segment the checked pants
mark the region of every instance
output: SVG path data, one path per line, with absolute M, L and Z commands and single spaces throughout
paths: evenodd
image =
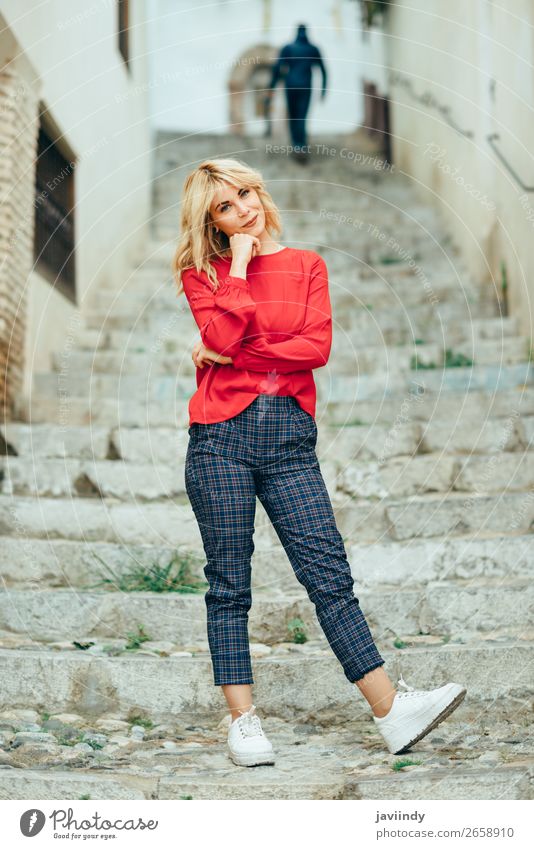
M 343 541 L 336 524 L 332 506 L 315 451 L 317 428 L 314 418 L 291 396 L 259 394 L 249 406 L 228 420 L 211 424 L 194 423 L 190 426 L 185 468 L 185 485 L 199 528 L 207 561 L 204 571 L 209 587 L 205 595 L 208 637 L 215 685 L 253 683 L 248 636 L 248 612 L 252 604 L 251 573 L 256 497 L 260 500 L 284 548 L 298 581 L 305 587 L 315 607 L 318 620 L 349 681 L 354 682 L 385 662 L 374 643 L 365 618 L 353 591 L 353 580 Z

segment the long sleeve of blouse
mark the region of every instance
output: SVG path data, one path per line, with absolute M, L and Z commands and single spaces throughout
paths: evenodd
M 262 372 L 275 370 L 282 373 L 319 368 L 326 365 L 330 354 L 332 342 L 332 313 L 329 293 L 327 267 L 322 257 L 318 256 L 311 270 L 304 322 L 298 334 L 286 334 L 290 337 L 282 341 L 274 341 L 274 337 L 282 334 L 268 334 L 245 339 L 233 357 L 233 363 L 236 368 L 241 368 Z M 292 306 L 289 302 L 286 309 L 291 310 Z
M 233 357 L 237 352 L 246 334 L 246 329 L 256 310 L 257 304 L 250 296 L 248 283 L 246 279 L 226 274 L 215 292 L 204 278 L 193 269 L 186 269 L 182 275 L 182 284 L 193 315 L 199 329 L 202 341 L 205 346 L 227 357 Z

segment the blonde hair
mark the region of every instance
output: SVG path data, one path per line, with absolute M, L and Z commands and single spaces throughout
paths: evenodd
M 271 236 L 282 231 L 279 211 L 265 186 L 264 180 L 260 172 L 241 161 L 233 158 L 204 159 L 186 178 L 183 189 L 181 216 L 181 233 L 178 245 L 171 264 L 179 295 L 184 290 L 181 281 L 182 271 L 186 268 L 195 267 L 197 272 L 204 271 L 216 290 L 218 282 L 215 270 L 210 262 L 210 258 L 222 256 L 229 251 L 230 244 L 228 236 L 221 231 L 215 232 L 209 210 L 217 189 L 225 182 L 237 188 L 250 187 L 254 188 L 261 200 L 265 213 L 265 227 Z

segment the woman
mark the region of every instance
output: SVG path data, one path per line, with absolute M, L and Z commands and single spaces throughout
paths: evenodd
M 393 754 L 404 750 L 423 737 L 457 707 L 467 690 L 454 682 L 430 691 L 417 691 L 399 679 L 406 692 L 397 692 L 386 672 L 353 589 L 354 581 L 315 451 L 317 436 L 315 417 L 316 394 L 312 370 L 327 364 L 333 336 L 326 264 L 316 252 L 281 246 L 272 236 L 281 231 L 279 214 L 260 173 L 235 159 L 204 160 L 185 180 L 182 204 L 181 238 L 172 264 L 179 288 L 181 283 L 202 338 L 193 348 L 197 388 L 189 403 L 189 439 L 185 468 L 186 490 L 199 526 L 207 561 L 204 571 L 210 587 L 206 595 L 208 637 L 215 685 L 222 687 L 231 715 L 228 737 L 229 755 L 236 765 L 274 764 L 274 754 L 252 703 L 252 672 L 247 632 L 256 496 L 260 499 L 283 545 L 297 577 L 315 605 L 318 620 L 349 681 L 354 682 L 371 707 L 375 723 Z

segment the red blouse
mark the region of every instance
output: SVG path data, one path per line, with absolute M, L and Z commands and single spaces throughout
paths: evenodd
M 229 275 L 231 258 L 217 258 L 212 262 L 220 286 L 215 293 L 206 274 L 189 267 L 181 273 L 184 291 L 205 346 L 233 360 L 231 364 L 212 363 L 196 370 L 197 390 L 189 401 L 189 422 L 210 423 L 222 421 L 237 415 L 261 393 L 294 396 L 301 407 L 315 417 L 317 391 L 311 370 L 327 365 L 332 343 L 332 320 L 326 264 L 322 257 L 313 251 L 287 247 L 275 253 L 253 257 L 248 264 L 246 279 Z

